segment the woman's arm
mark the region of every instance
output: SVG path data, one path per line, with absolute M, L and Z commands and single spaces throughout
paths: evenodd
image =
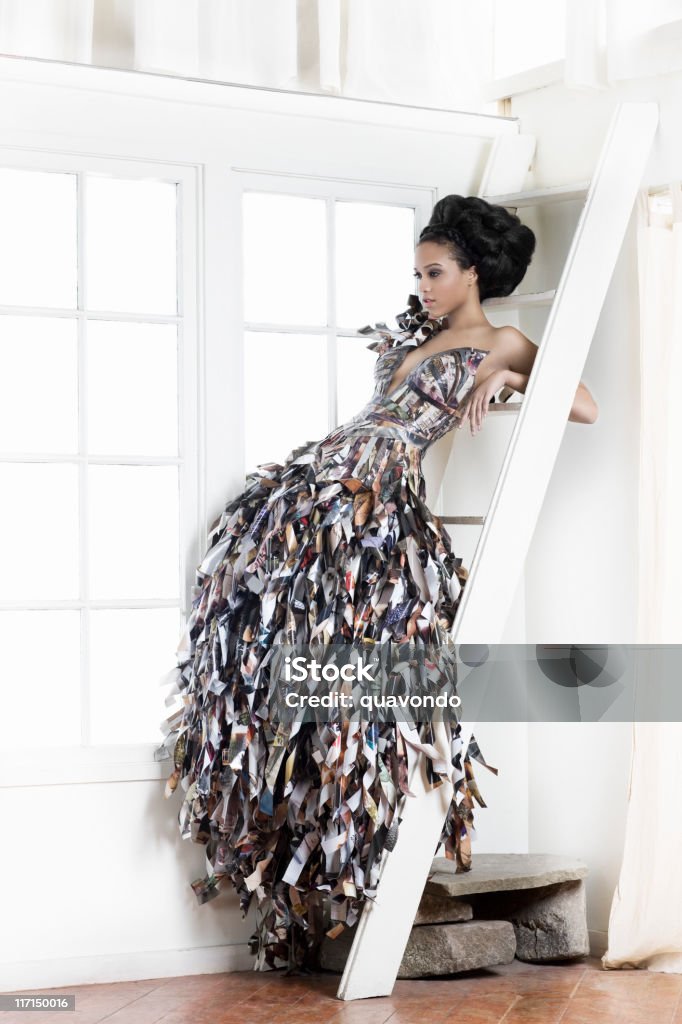
M 516 328 L 509 326 L 499 330 L 499 352 L 502 362 L 507 364 L 507 368 L 501 371 L 504 375 L 504 383 L 513 390 L 524 393 L 538 351 L 537 347 Z M 581 381 L 578 386 L 568 420 L 577 423 L 592 424 L 598 419 L 598 407 L 586 385 Z
M 568 420 L 574 422 L 589 424 L 593 424 L 598 417 L 598 407 L 587 387 L 581 381 L 578 386 Z M 511 370 L 500 371 L 503 376 L 505 385 L 518 392 L 525 393 L 529 377 Z

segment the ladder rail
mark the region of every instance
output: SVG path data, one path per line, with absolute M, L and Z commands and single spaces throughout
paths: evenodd
M 567 256 L 531 374 L 492 497 L 452 635 L 455 641 L 463 631 L 471 643 L 480 636 L 492 643 L 501 635 L 539 512 L 552 473 L 575 394 L 624 237 L 658 121 L 657 103 L 621 103 L 615 110 Z M 518 570 L 511 582 L 508 543 L 512 530 Z M 641 138 L 642 150 L 628 163 L 630 139 Z M 493 584 L 494 602 L 483 594 Z M 505 563 L 503 580 L 496 567 Z M 576 320 L 578 314 L 582 325 L 576 336 Z
M 620 250 L 658 123 L 658 105 L 653 102 L 622 102 L 615 109 L 566 260 L 533 369 L 500 472 L 451 635 L 455 643 L 499 642 L 556 459 L 574 396 Z M 343 1000 L 391 994 L 444 821 L 443 801 L 453 798 L 451 782 L 434 789 L 425 786 L 424 759 L 413 757 L 407 784 L 418 799 L 403 798 L 397 848 L 382 858 L 376 900 L 364 907 L 337 994 Z M 436 723 L 434 745 L 446 755 L 445 725 Z M 462 737 L 465 750 L 473 729 L 471 722 L 462 722 Z M 590 259 L 591 246 L 599 256 Z M 508 536 L 514 536 L 514 545 L 508 546 Z M 381 958 L 371 955 L 381 947 Z

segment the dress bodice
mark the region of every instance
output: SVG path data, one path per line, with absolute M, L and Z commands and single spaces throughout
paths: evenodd
M 411 347 L 401 346 L 379 355 L 375 367 L 375 389 L 369 401 L 343 428 L 347 431 L 363 431 L 394 426 L 397 436 L 418 446 L 423 452 L 435 441 L 452 429 L 456 422 L 455 415 L 474 385 L 477 368 L 488 352 L 470 347 L 459 347 L 431 353 L 414 366 L 401 383 L 389 392 L 390 383 Z
M 463 346 L 430 353 L 415 365 L 400 384 L 391 389 L 390 385 L 407 354 L 447 327 L 447 317 L 431 319 L 416 295 L 410 295 L 407 309 L 397 317 L 398 330 L 389 329 L 384 322 L 361 328 L 357 333 L 376 338 L 367 348 L 377 352 L 374 374 L 374 391 L 369 401 L 348 421 L 336 429 L 347 434 L 388 431 L 388 436 L 394 436 L 417 446 L 422 452 L 454 427 L 458 410 L 474 386 L 477 369 L 489 351 Z
M 352 418 L 336 428 L 320 441 L 296 453 L 294 463 L 314 462 L 317 479 L 355 481 L 383 491 L 404 474 L 417 494 L 424 495 L 424 483 L 421 473 L 421 457 L 429 446 L 451 430 L 457 423 L 456 413 L 474 386 L 477 370 L 489 351 L 463 346 L 430 353 L 415 365 L 400 384 L 391 389 L 390 385 L 407 354 L 447 327 L 447 317 L 431 319 L 416 295 L 410 295 L 408 309 L 397 316 L 398 330 L 389 329 L 384 322 L 361 328 L 357 333 L 375 338 L 366 348 L 377 352 L 374 374 L 374 388 L 371 398 Z

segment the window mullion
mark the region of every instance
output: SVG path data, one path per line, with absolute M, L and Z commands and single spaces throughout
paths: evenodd
M 328 429 L 332 430 L 337 425 L 337 361 L 336 322 L 337 318 L 336 299 L 335 197 L 331 194 L 326 200 L 327 244 L 327 374 L 328 386 Z
M 85 230 L 86 174 L 79 170 L 77 177 L 77 294 L 78 398 L 78 433 L 79 455 L 78 463 L 79 525 L 79 597 L 82 603 L 80 615 L 80 696 L 81 718 L 81 743 L 85 746 L 89 745 L 91 732 L 90 713 L 90 630 L 88 538 L 89 527 L 88 504 L 88 399 L 87 376 L 87 322 L 84 311 L 87 307 L 87 290 L 85 248 Z

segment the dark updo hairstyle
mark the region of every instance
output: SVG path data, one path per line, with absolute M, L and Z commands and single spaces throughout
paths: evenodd
M 492 204 L 476 196 L 465 197 L 453 194 L 444 197 L 435 204 L 429 223 L 420 233 L 419 242 L 432 241 L 448 245 L 452 256 L 463 271 L 475 265 L 478 276 L 479 300 L 511 294 L 523 278 L 533 255 L 536 240 L 533 231 L 521 222 L 518 216 L 501 206 Z

